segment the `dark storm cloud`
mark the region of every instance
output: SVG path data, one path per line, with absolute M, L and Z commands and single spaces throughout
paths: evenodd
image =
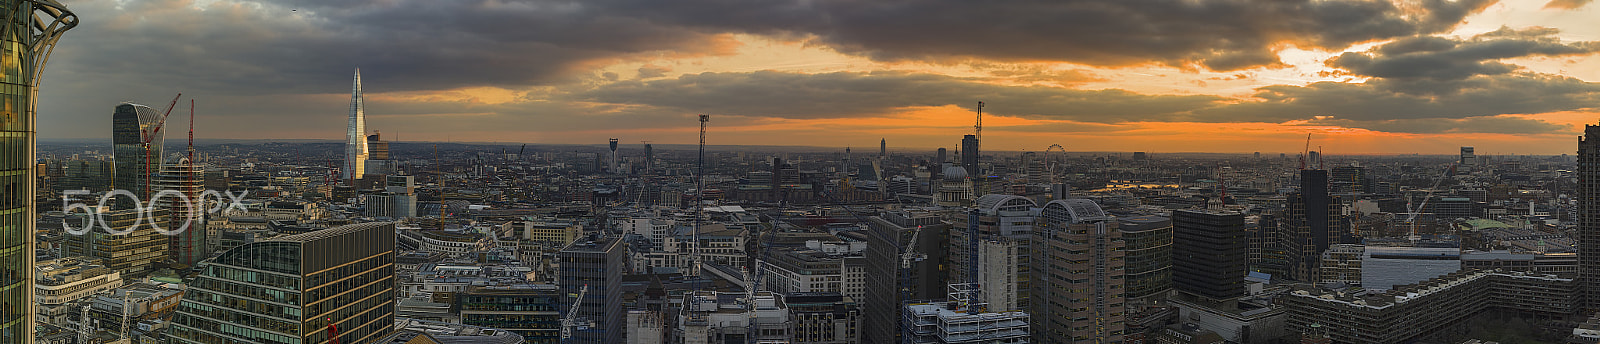
M 127 1 L 76 1 L 70 5 L 84 23 L 62 40 L 52 64 L 63 77 L 97 78 L 99 82 L 143 83 L 176 88 L 205 88 L 213 92 L 237 94 L 332 93 L 345 88 L 353 68 L 361 67 L 367 83 L 381 90 L 434 90 L 487 85 L 510 86 L 549 84 L 594 67 L 591 63 L 647 52 L 670 52 L 678 54 L 718 53 L 725 48 L 714 34 L 599 12 L 579 2 L 457 1 L 412 0 L 281 3 L 244 1 L 199 3 L 174 0 Z
M 1179 120 L 1186 111 L 1211 105 L 1223 98 L 1211 96 L 1144 95 L 1118 89 L 1080 90 L 1043 86 L 1002 86 L 942 75 L 892 72 L 855 73 L 851 72 L 812 74 L 761 71 L 749 73 L 708 73 L 684 75 L 674 79 L 618 82 L 575 94 L 577 100 L 609 103 L 636 104 L 718 114 L 794 118 L 837 118 L 875 116 L 905 107 L 933 107 L 951 105 L 971 107 L 978 101 L 990 102 L 987 112 L 1018 117 L 1109 123 L 1114 122 Z
M 1104 66 L 1138 65 L 1153 62 L 1176 66 L 1228 70 L 1278 64 L 1276 53 L 1286 42 L 1304 48 L 1341 49 L 1355 43 L 1443 32 L 1496 1 L 1492 0 L 1429 0 L 1392 2 L 1384 0 L 1311 1 L 1203 0 L 1047 0 L 1027 1 L 905 0 L 766 0 L 749 1 L 703 0 L 679 1 L 619 0 L 595 2 L 613 10 L 659 23 L 779 35 L 810 36 L 841 51 L 887 60 L 910 60 L 964 58 L 1023 61 L 1065 61 Z
M 1304 47 L 1343 48 L 1353 43 L 1445 31 L 1494 0 L 1417 0 L 1398 5 L 1386 0 L 1288 1 L 1224 0 L 1100 0 L 976 2 L 956 0 L 689 0 L 685 1 L 617 0 L 577 1 L 547 0 L 445 1 L 439 0 L 233 1 L 199 2 L 176 0 L 89 0 L 69 4 L 84 22 L 57 50 L 58 77 L 96 78 L 100 82 L 142 83 L 234 94 L 335 93 L 352 69 L 362 66 L 370 83 L 391 90 L 435 90 L 484 85 L 515 86 L 557 83 L 607 62 L 644 53 L 688 55 L 728 53 L 727 33 L 750 33 L 822 43 L 842 51 L 888 60 L 944 59 L 1047 60 L 1114 66 L 1156 63 L 1229 70 L 1277 63 L 1275 52 L 1285 41 Z
M 1043 86 L 1005 86 L 940 75 L 889 72 L 805 74 L 764 71 L 749 73 L 704 73 L 646 82 L 619 82 L 572 95 L 577 100 L 736 115 L 794 118 L 839 118 L 880 116 L 903 108 L 954 105 L 970 108 L 978 100 L 987 102 L 986 113 L 1034 119 L 1103 123 L 1150 122 L 1244 122 L 1279 123 L 1328 116 L 1369 129 L 1402 132 L 1447 132 L 1452 125 L 1466 132 L 1493 132 L 1492 124 L 1506 124 L 1501 130 L 1524 132 L 1554 130 L 1543 122 L 1498 118 L 1472 119 L 1507 114 L 1530 114 L 1591 108 L 1600 103 L 1600 85 L 1562 76 L 1525 73 L 1479 76 L 1449 83 L 1452 88 L 1448 93 L 1422 95 L 1394 91 L 1390 80 L 1374 79 L 1364 83 L 1319 82 L 1303 86 L 1278 85 L 1259 88 L 1255 94 L 1238 102 L 1212 96 L 1148 95 L 1119 90 L 1082 90 Z
M 1520 67 L 1498 61 L 1503 59 L 1532 56 L 1563 56 L 1592 54 L 1600 50 L 1600 42 L 1585 42 L 1563 43 L 1555 35 L 1558 30 L 1545 28 L 1518 30 L 1504 28 L 1463 40 L 1430 36 L 1405 38 L 1376 47 L 1364 53 L 1347 52 L 1328 60 L 1327 66 L 1348 70 L 1351 74 L 1397 80 L 1426 79 L 1440 81 L 1460 80 L 1476 75 L 1493 75 L 1513 72 Z
M 1563 133 L 1572 129 L 1566 126 L 1533 119 L 1510 117 L 1489 117 L 1485 116 L 1456 119 L 1412 119 L 1359 121 L 1334 118 L 1326 118 L 1309 121 L 1306 125 L 1327 125 L 1351 128 L 1359 128 L 1384 132 L 1417 133 L 1481 133 L 1504 134 L 1540 134 Z
M 1196 119 L 1223 122 L 1236 121 L 1279 122 L 1323 116 L 1360 121 L 1407 119 L 1456 119 L 1507 114 L 1534 114 L 1558 111 L 1589 109 L 1600 103 L 1600 85 L 1569 77 L 1528 73 L 1513 73 L 1504 75 L 1479 76 L 1449 83 L 1447 88 L 1434 93 L 1398 92 L 1394 89 L 1421 87 L 1411 83 L 1396 84 L 1391 80 L 1376 79 L 1363 83 L 1318 82 L 1303 86 L 1278 85 L 1258 88 L 1256 93 L 1244 102 L 1227 106 L 1197 111 Z

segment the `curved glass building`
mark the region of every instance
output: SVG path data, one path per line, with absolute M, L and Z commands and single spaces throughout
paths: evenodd
M 34 233 L 36 171 L 34 159 L 35 103 L 37 96 L 37 82 L 54 44 L 63 33 L 77 24 L 77 18 L 54 0 L 0 0 L 0 17 L 9 20 L 0 29 L 0 78 L 0 343 L 32 343 L 32 284 Z

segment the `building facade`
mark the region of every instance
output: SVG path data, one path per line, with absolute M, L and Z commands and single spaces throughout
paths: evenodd
M 169 336 L 176 343 L 324 343 L 335 337 L 342 343 L 366 343 L 390 335 L 395 329 L 395 228 L 393 223 L 374 222 L 350 225 L 241 245 L 201 264 L 202 273 L 191 284 L 173 317 Z
M 1053 200 L 1042 208 L 1032 238 L 1034 279 L 1030 296 L 1033 343 L 1119 343 L 1123 341 L 1126 323 L 1125 304 L 1125 244 L 1116 218 L 1108 215 L 1094 202 L 1086 199 Z
M 1591 310 L 1600 310 L 1600 125 L 1585 125 L 1584 136 L 1578 139 L 1578 189 L 1576 198 L 1578 203 L 1577 219 L 1578 225 L 1576 246 L 1579 259 L 1580 283 L 1584 286 L 1583 297 L 1586 303 L 1585 308 Z
M 473 287 L 457 296 L 456 301 L 462 324 L 501 329 L 519 333 L 529 344 L 554 344 L 559 343 L 562 305 L 560 301 L 562 294 L 555 285 L 541 284 L 524 284 L 522 285 Z
M 1126 246 L 1126 295 L 1130 312 L 1156 305 L 1160 300 L 1165 299 L 1172 290 L 1173 242 L 1173 227 L 1171 218 L 1157 216 L 1119 217 L 1119 228 Z
M 570 305 L 579 301 L 577 291 L 587 287 L 578 309 L 577 320 L 592 324 L 587 330 L 580 329 L 572 333 L 572 343 L 617 343 L 622 341 L 624 334 L 624 315 L 621 284 L 627 265 L 625 248 L 621 239 L 586 238 L 575 241 L 560 251 L 557 258 L 559 286 L 563 292 L 560 305 Z
M 1176 210 L 1172 212 L 1173 234 L 1173 264 L 1172 283 L 1178 291 L 1214 300 L 1222 300 L 1243 296 L 1245 292 L 1244 280 L 1247 274 L 1247 240 L 1243 213 L 1208 210 Z
M 162 166 L 161 173 L 156 176 L 156 184 L 158 192 L 175 191 L 183 197 L 168 195 L 150 200 L 156 207 L 166 209 L 169 215 L 169 221 L 161 225 L 171 231 L 179 231 L 169 237 L 168 249 L 169 257 L 181 264 L 193 265 L 210 256 L 206 224 L 206 211 L 213 207 L 204 200 L 204 166 L 190 161 L 186 158 Z

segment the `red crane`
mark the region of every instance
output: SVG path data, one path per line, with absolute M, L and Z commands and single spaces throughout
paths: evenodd
M 140 196 L 146 199 L 150 199 L 152 175 L 151 162 L 151 142 L 164 126 L 167 117 L 175 107 L 177 102 L 182 97 L 180 92 L 170 103 L 160 120 L 150 130 L 141 130 L 141 145 L 145 153 L 144 165 L 142 173 L 144 177 L 146 185 L 143 191 L 145 194 Z

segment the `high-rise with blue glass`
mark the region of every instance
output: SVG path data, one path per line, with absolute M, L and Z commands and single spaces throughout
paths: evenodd
M 32 342 L 33 313 L 32 306 L 33 240 L 36 211 L 34 207 L 36 171 L 34 165 L 37 83 L 55 43 L 65 32 L 78 24 L 77 17 L 54 0 L 0 0 L 0 17 L 9 21 L 0 27 L 0 111 L 0 344 Z

